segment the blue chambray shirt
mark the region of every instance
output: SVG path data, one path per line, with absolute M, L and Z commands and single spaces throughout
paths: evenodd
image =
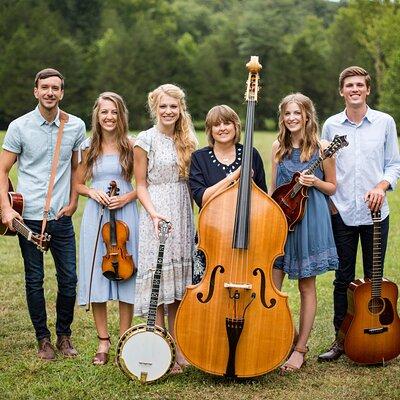
M 328 118 L 323 126 L 322 133 L 322 138 L 332 142 L 334 135 L 347 135 L 348 146 L 340 150 L 336 159 L 337 191 L 331 198 L 346 225 L 350 226 L 371 225 L 372 221 L 370 211 L 364 201 L 364 195 L 381 181 L 386 179 L 390 184 L 389 190 L 393 190 L 400 175 L 400 160 L 397 135 L 395 122 L 391 116 L 385 113 L 368 108 L 367 112 L 362 121 L 357 125 L 348 119 L 345 111 Z M 386 196 L 381 211 L 382 219 L 386 218 L 390 212 Z
M 23 218 L 31 220 L 42 220 L 44 204 L 51 171 L 51 164 L 56 143 L 59 124 L 59 112 L 53 123 L 48 123 L 40 113 L 38 106 L 34 110 L 11 122 L 6 133 L 2 148 L 17 154 L 18 170 L 18 182 L 17 191 L 24 196 L 24 205 Z M 69 204 L 70 197 L 71 163 L 72 151 L 77 151 L 81 143 L 85 138 L 86 131 L 84 122 L 79 118 L 69 114 L 69 121 L 65 125 L 62 140 L 59 159 L 48 219 L 54 219 L 58 211 L 63 207 Z

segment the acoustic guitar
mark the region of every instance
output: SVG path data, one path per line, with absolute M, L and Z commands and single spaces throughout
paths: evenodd
M 300 172 L 296 172 L 293 176 L 291 182 L 281 185 L 273 192 L 272 197 L 282 209 L 287 219 L 289 231 L 293 231 L 295 226 L 304 216 L 306 205 L 306 201 L 308 197 L 308 187 L 303 185 L 298 182 L 300 176 Z M 346 135 L 341 136 L 335 135 L 334 139 L 313 164 L 304 172 L 308 175 L 313 174 L 320 165 L 322 161 L 333 156 L 338 150 L 348 145 L 346 138 Z
M 170 224 L 162 220 L 159 225 L 159 251 L 157 259 L 156 269 L 153 276 L 152 287 L 147 323 L 136 325 L 128 329 L 121 337 L 117 346 L 117 353 L 116 362 L 120 369 L 131 379 L 139 379 L 141 383 L 146 383 L 153 382 L 161 378 L 171 370 L 175 362 L 176 352 L 176 348 L 175 343 L 171 335 L 164 329 L 155 324 L 159 293 L 165 244 L 170 228 Z
M 48 249 L 51 236 L 45 232 L 41 241 L 41 235 L 35 233 L 27 226 L 23 222 L 16 218 L 13 219 L 12 223 L 14 230 L 10 230 L 7 226 L 1 223 L 1 217 L 2 213 L 0 207 L 0 235 L 5 236 L 3 235 L 13 236 L 19 233 L 26 239 L 36 245 L 38 250 L 45 253 Z M 14 192 L 12 184 L 10 180 L 8 180 L 9 184 L 9 189 L 8 194 L 11 207 L 22 216 L 24 206 L 24 202 L 22 194 Z
M 357 279 L 350 284 L 347 292 L 348 302 L 348 308 L 346 317 L 342 325 L 340 334 L 344 337 L 344 346 L 345 354 L 353 361 L 360 364 L 380 364 L 395 358 L 400 354 L 400 322 L 397 310 L 398 289 L 396 284 L 382 277 L 381 244 L 381 218 L 380 211 L 372 212 L 373 226 L 373 266 L 371 279 Z

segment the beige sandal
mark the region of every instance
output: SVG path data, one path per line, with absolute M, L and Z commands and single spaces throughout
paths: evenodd
M 108 363 L 109 358 L 109 354 L 105 352 L 100 352 L 96 353 L 92 360 L 92 364 L 95 365 L 104 365 Z M 110 336 L 109 336 L 106 338 L 104 338 L 97 336 L 100 341 L 107 341 L 111 344 Z
M 295 365 L 288 362 L 288 361 L 283 364 L 280 368 L 279 374 L 282 375 L 286 375 L 286 374 L 295 372 L 299 371 L 302 366 L 306 364 L 305 356 L 308 351 L 309 351 L 308 347 L 303 348 L 298 346 L 295 346 L 292 353 L 295 351 L 303 355 L 303 361 L 301 365 L 299 367 Z

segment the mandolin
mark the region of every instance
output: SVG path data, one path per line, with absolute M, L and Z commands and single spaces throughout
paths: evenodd
M 308 187 L 303 185 L 298 182 L 300 172 L 296 172 L 289 183 L 281 185 L 273 192 L 272 197 L 278 204 L 284 212 L 287 219 L 289 231 L 293 231 L 295 226 L 304 216 L 306 205 L 306 201 L 308 197 Z M 307 170 L 305 174 L 312 175 L 319 166 L 321 165 L 322 161 L 333 156 L 338 150 L 348 145 L 346 138 L 346 135 L 340 136 L 336 135 L 330 145 L 326 148 L 315 162 Z
M 345 354 L 353 361 L 360 364 L 382 364 L 397 357 L 400 353 L 400 322 L 397 310 L 398 289 L 396 284 L 382 277 L 381 240 L 381 218 L 380 211 L 371 212 L 373 221 L 373 266 L 371 279 L 357 279 L 350 284 L 347 292 L 348 302 L 347 314 L 340 330 L 341 336 L 345 335 L 344 342 Z
M 40 252 L 45 252 L 49 249 L 49 245 L 51 236 L 45 232 L 41 241 L 41 235 L 33 232 L 28 226 L 18 219 L 16 218 L 13 219 L 12 223 L 14 230 L 10 230 L 7 226 L 1 223 L 1 208 L 0 210 L 0 235 L 5 236 L 3 235 L 13 236 L 18 233 L 22 235 L 25 239 L 35 244 Z M 13 209 L 21 215 L 22 215 L 24 206 L 24 202 L 22 194 L 14 192 L 12 184 L 9 179 L 9 189 L 8 194 L 10 203 Z

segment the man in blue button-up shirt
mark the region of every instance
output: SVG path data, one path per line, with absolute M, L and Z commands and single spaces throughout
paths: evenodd
M 40 232 L 45 201 L 60 121 L 60 112 L 58 105 L 64 94 L 64 77 L 56 70 L 48 68 L 39 72 L 35 77 L 34 95 L 38 101 L 38 106 L 32 111 L 11 122 L 7 131 L 0 156 L 0 202 L 2 214 L 2 223 L 13 230 L 13 219 L 20 219 L 34 232 Z M 70 340 L 76 291 L 76 261 L 75 238 L 71 218 L 77 207 L 78 195 L 72 190 L 77 162 L 77 151 L 81 142 L 85 139 L 85 126 L 84 121 L 70 114 L 64 130 L 46 230 L 51 235 L 50 248 L 55 263 L 58 288 L 56 308 L 57 313 L 56 328 L 58 349 L 64 356 L 75 356 L 77 353 Z M 42 254 L 31 241 L 19 234 L 19 242 L 24 262 L 27 300 L 29 312 L 39 345 L 38 357 L 45 360 L 55 360 L 55 352 L 50 340 L 50 332 L 47 327 L 47 320 L 43 287 L 44 271 Z M 21 217 L 10 205 L 7 192 L 9 170 L 18 160 L 18 184 L 17 191 L 24 196 L 24 209 Z
M 330 199 L 332 218 L 332 225 L 339 258 L 339 268 L 336 272 L 334 284 L 334 326 L 337 334 L 347 313 L 347 287 L 355 278 L 356 258 L 359 238 L 362 244 L 364 276 L 370 278 L 372 270 L 373 229 L 371 211 L 381 211 L 381 225 L 382 267 L 386 249 L 389 226 L 389 209 L 385 191 L 393 190 L 400 175 L 400 159 L 395 121 L 390 115 L 369 108 L 366 101 L 370 91 L 370 77 L 367 71 L 354 65 L 341 72 L 339 79 L 339 91 L 345 102 L 346 107 L 344 111 L 327 119 L 322 129 L 322 137 L 331 141 L 336 134 L 347 135 L 349 146 L 341 150 L 337 156 L 336 164 L 337 188 L 336 192 Z M 337 338 L 329 351 L 318 356 L 320 361 L 331 361 L 339 358 L 343 351 L 343 343 Z

